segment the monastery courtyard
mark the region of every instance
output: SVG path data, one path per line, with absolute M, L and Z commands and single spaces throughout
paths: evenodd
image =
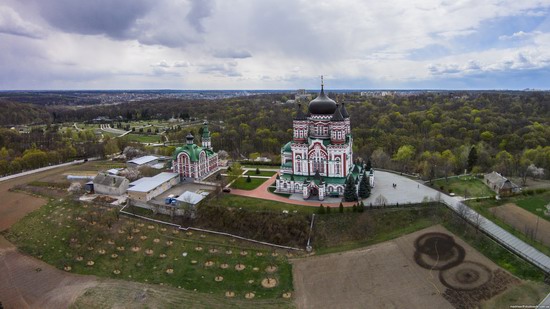
M 436 199 L 437 191 L 413 179 L 393 173 L 381 171 L 375 171 L 375 186 L 371 190 L 371 196 L 363 200 L 364 206 L 377 205 L 376 199 L 381 195 L 387 200 L 386 205 L 414 203 L 419 203 L 425 200 L 426 196 L 429 199 Z M 257 188 L 249 191 L 233 189 L 232 193 L 238 195 L 253 197 L 307 206 L 319 206 L 321 203 L 326 206 L 337 206 L 342 199 L 326 197 L 324 201 L 319 201 L 314 197 L 304 201 L 301 194 L 293 194 L 287 198 L 268 192 L 267 189 L 274 181 L 276 176 L 273 177 Z M 354 203 L 343 203 L 348 206 Z M 396 184 L 395 189 L 393 184 Z

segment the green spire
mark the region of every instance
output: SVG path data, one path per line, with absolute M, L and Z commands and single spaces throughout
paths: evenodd
M 208 127 L 208 123 L 206 120 L 203 124 L 203 128 L 202 137 L 205 138 L 209 138 L 210 136 L 210 135 Z

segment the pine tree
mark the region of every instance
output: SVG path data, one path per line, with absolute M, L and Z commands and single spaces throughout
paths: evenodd
M 468 157 L 468 171 L 472 171 L 473 167 L 476 165 L 478 157 L 477 150 L 475 146 L 473 146 L 470 151 Z
M 258 176 L 260 173 L 260 169 L 258 168 L 257 167 L 255 172 Z
M 329 214 L 331 213 L 331 208 L 332 207 L 328 206 L 326 208 L 326 213 Z
M 369 171 L 372 169 L 372 163 L 370 157 L 367 161 L 366 166 L 366 170 Z
M 342 202 L 340 202 L 339 207 L 339 212 L 342 213 L 344 212 L 344 208 Z
M 325 209 L 323 205 L 321 204 L 318 210 L 318 214 L 325 214 Z
M 247 175 L 247 177 L 246 182 L 249 183 L 251 182 L 251 178 L 250 175 Z
M 351 175 L 347 177 L 344 193 L 344 201 L 348 202 L 357 201 L 358 198 L 357 195 L 356 187 L 355 182 L 352 176 Z
M 358 206 L 358 210 L 360 213 L 364 212 L 365 205 L 364 204 L 362 200 Z
M 368 181 L 368 177 L 365 172 L 364 171 L 359 185 L 359 190 L 358 194 L 361 199 L 368 198 L 370 195 L 370 185 Z

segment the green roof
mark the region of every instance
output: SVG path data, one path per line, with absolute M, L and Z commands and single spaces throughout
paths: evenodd
M 199 161 L 199 156 L 203 148 L 198 146 L 195 144 L 186 144 L 186 145 L 176 148 L 175 153 L 174 151 L 173 159 L 176 160 L 178 155 L 182 152 L 183 152 L 187 153 L 190 158 L 191 161 L 194 162 Z M 212 150 L 208 149 L 204 149 L 207 157 L 211 157 L 214 153 Z
M 289 142 L 285 144 L 282 148 L 282 151 L 285 152 L 289 152 L 293 151 L 291 149 L 291 143 L 289 140 Z

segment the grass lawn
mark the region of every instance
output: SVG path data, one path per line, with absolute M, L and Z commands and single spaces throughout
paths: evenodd
M 346 251 L 355 249 L 394 239 L 441 222 L 440 214 L 446 210 L 441 206 L 424 207 L 426 208 L 404 209 L 386 209 L 366 210 L 362 213 L 349 213 L 349 208 L 343 213 L 339 213 L 337 208 L 332 208 L 330 214 L 317 215 L 312 241 L 317 254 L 323 254 Z
M 471 176 L 459 176 L 461 177 L 448 178 L 448 180 L 442 179 L 434 181 L 434 187 L 440 189 L 443 187 L 443 191 L 450 193 L 454 193 L 460 196 L 464 196 L 466 192 L 467 197 L 478 197 L 491 196 L 496 194 L 488 188 L 483 182 L 483 181 L 475 177 Z
M 275 192 L 276 188 L 274 183 L 273 185 L 268 188 L 268 191 L 272 193 L 280 196 L 285 197 L 287 198 L 291 196 L 291 194 L 285 193 L 281 193 Z
M 223 206 L 255 210 L 268 211 L 281 212 L 284 210 L 291 212 L 296 211 L 300 213 L 310 214 L 317 212 L 317 207 L 301 206 L 300 205 L 288 204 L 275 201 L 240 196 L 227 194 L 221 196 L 214 200 L 214 203 Z
M 280 169 L 280 165 L 249 165 L 241 163 L 242 168 L 253 169 L 255 170 L 257 168 L 264 169 L 262 168 L 269 169 Z
M 226 291 L 235 291 L 237 299 L 244 299 L 244 294 L 253 291 L 258 299 L 269 299 L 280 298 L 283 292 L 292 291 L 292 280 L 291 267 L 283 251 L 274 256 L 271 248 L 238 241 L 232 238 L 199 233 L 178 231 L 168 227 L 122 216 L 117 218 L 115 210 L 91 205 L 83 205 L 67 200 L 55 199 L 18 222 L 4 235 L 21 250 L 61 269 L 72 272 L 156 284 L 162 283 L 175 287 L 223 296 Z M 261 281 L 267 277 L 278 280 L 278 285 L 273 288 L 262 288 Z M 277 269 L 270 274 L 266 269 L 273 264 Z M 237 271 L 236 266 L 241 263 L 245 266 L 243 270 Z
M 249 179 L 252 181 L 248 182 L 247 183 L 247 178 L 248 177 L 244 176 L 243 177 L 239 177 L 231 186 L 231 188 L 247 190 L 251 190 L 255 189 L 269 179 L 257 178 L 253 178 Z
M 527 200 L 527 204 L 531 205 L 533 204 L 532 200 L 548 198 L 550 192 L 545 192 L 533 196 L 527 197 L 523 195 L 519 195 L 498 200 L 493 199 L 473 200 L 467 201 L 466 204 L 471 207 L 485 217 L 527 243 L 544 253 L 550 256 L 550 248 L 525 236 L 522 232 L 515 229 L 510 225 L 498 218 L 489 211 L 489 208 L 495 207 L 509 203 L 521 203 L 522 200 Z
M 544 273 L 539 269 L 531 264 L 512 253 L 485 235 L 480 232 L 476 233 L 475 229 L 470 225 L 453 223 L 451 220 L 444 223 L 445 228 L 452 232 L 488 258 L 504 269 L 517 276 L 522 279 L 538 281 L 544 281 Z
M 125 136 L 122 138 L 126 138 L 130 141 L 133 141 L 145 143 L 158 143 L 162 140 L 161 139 L 159 135 L 150 135 L 140 134 L 130 133 Z
M 260 174 L 256 174 L 256 170 L 254 169 L 252 169 L 248 171 L 247 174 L 253 176 L 266 176 L 271 177 L 276 173 L 278 172 L 272 171 L 264 171 L 260 170 Z
M 546 211 L 550 212 L 546 207 L 546 206 L 550 204 L 550 191 L 541 194 L 537 196 L 527 197 L 519 199 L 515 202 L 517 205 L 542 218 L 550 221 L 550 216 L 544 214 L 545 210 Z

